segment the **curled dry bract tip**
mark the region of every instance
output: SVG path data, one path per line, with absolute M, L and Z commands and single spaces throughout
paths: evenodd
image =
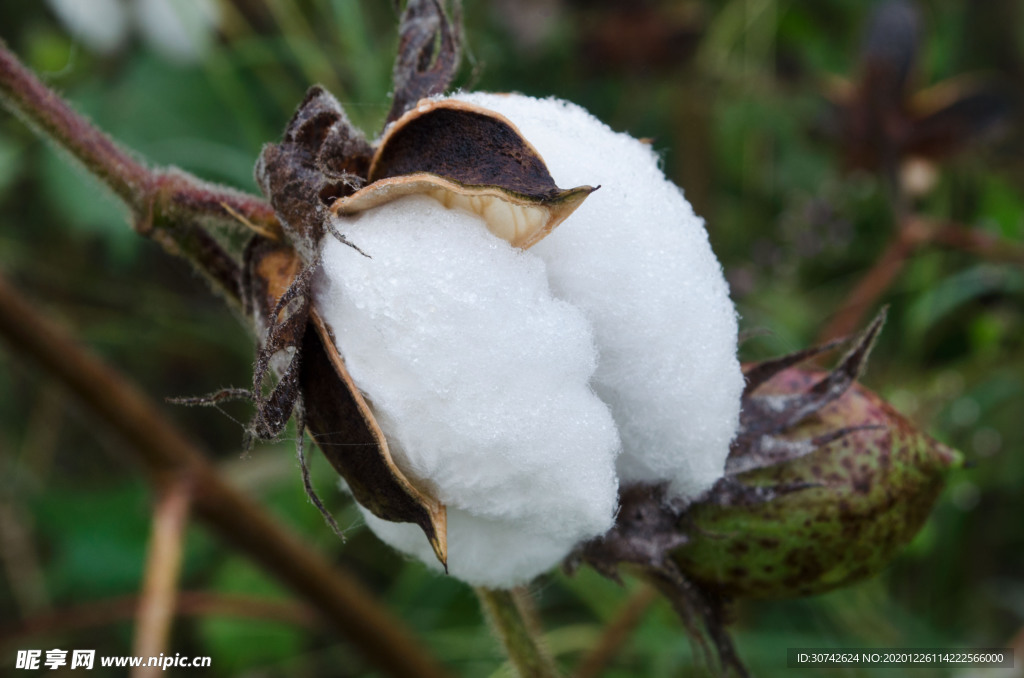
M 335 215 L 350 216 L 409 195 L 428 195 L 447 207 L 464 209 L 481 217 L 491 232 L 518 248 L 528 248 L 543 238 L 572 213 L 595 188 L 586 186 L 563 190 L 556 185 L 540 155 L 511 122 L 495 112 L 459 100 L 423 100 L 388 127 L 373 157 L 368 175 L 369 184 L 351 195 L 337 199 L 330 208 Z

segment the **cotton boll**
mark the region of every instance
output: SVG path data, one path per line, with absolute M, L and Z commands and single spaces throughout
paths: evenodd
M 315 305 L 331 328 L 353 380 L 369 399 L 398 466 L 448 507 L 448 564 L 452 573 L 470 583 L 504 587 L 523 583 L 559 562 L 577 542 L 601 535 L 611 526 L 617 499 L 615 460 L 619 444 L 612 416 L 588 386 L 597 362 L 589 325 L 580 310 L 550 295 L 544 261 L 493 236 L 475 214 L 447 209 L 431 198 L 413 195 L 338 222 L 339 229 L 371 259 L 329 236 L 324 242 L 322 271 L 315 288 Z M 370 519 L 369 524 L 380 537 L 397 548 L 431 561 L 435 556 L 419 528 Z
M 536 574 L 548 570 L 567 555 L 565 540 L 553 537 L 541 530 L 531 530 L 525 521 L 483 519 L 461 509 L 449 509 L 448 518 L 449 574 L 475 586 L 502 588 L 528 583 Z M 408 523 L 396 523 L 382 520 L 360 506 L 367 524 L 379 538 L 401 551 L 418 558 L 435 570 L 440 571 L 441 567 L 418 526 Z
M 712 252 L 703 225 L 677 187 L 665 178 L 650 147 L 627 135 L 616 133 L 578 106 L 553 99 L 540 100 L 522 96 L 473 93 L 456 97 L 505 115 L 540 153 L 558 185 L 601 185 L 574 214 L 531 250 L 544 259 L 555 294 L 581 308 L 592 324 L 600 356 L 594 382 L 595 391 L 611 406 L 624 446 L 617 465 L 622 483 L 671 481 L 676 497 L 694 498 L 721 477 L 730 442 L 737 427 L 743 379 L 736 356 L 737 319 L 720 266 Z

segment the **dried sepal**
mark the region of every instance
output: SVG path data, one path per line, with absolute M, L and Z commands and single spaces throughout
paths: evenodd
M 465 209 L 481 216 L 494 234 L 521 248 L 527 248 L 541 239 L 573 212 L 594 189 L 586 186 L 563 190 L 556 185 L 540 155 L 511 122 L 497 113 L 457 100 L 424 100 L 393 124 L 380 142 L 369 169 L 368 185 L 352 195 L 337 200 L 330 209 L 337 215 L 349 216 L 411 194 L 430 195 L 446 206 Z
M 400 37 L 397 56 L 393 71 L 393 102 L 386 121 L 389 123 L 397 119 L 420 99 L 443 93 L 450 85 L 459 65 L 461 49 L 461 13 L 459 0 L 455 0 L 453 21 L 448 19 L 439 0 L 408 0 L 399 28 Z
M 373 150 L 360 131 L 352 125 L 338 101 L 320 86 L 311 87 L 286 128 L 280 144 L 265 144 L 255 170 L 257 182 L 270 201 L 285 231 L 286 237 L 308 265 L 315 260 L 321 240 L 328 229 L 329 205 L 339 198 L 348 195 L 364 184 Z
M 298 349 L 282 372 L 289 374 L 295 365 L 297 392 L 301 392 L 306 423 L 314 440 L 333 467 L 345 480 L 357 501 L 376 515 L 386 520 L 415 523 L 422 528 L 442 565 L 447 561 L 446 509 L 441 503 L 416 487 L 394 464 L 386 441 L 368 405 L 349 375 L 329 330 L 314 309 L 309 309 L 308 323 L 285 339 Z M 274 328 L 287 321 L 279 300 L 291 290 L 305 269 L 301 260 L 292 248 L 265 241 L 249 248 L 248 267 L 252 310 L 263 326 L 267 338 L 275 336 Z M 291 404 L 281 408 L 285 422 L 291 411 Z
M 860 335 L 838 365 L 807 390 L 785 394 L 757 395 L 756 391 L 772 377 L 786 369 L 844 343 L 842 340 L 749 366 L 745 373 L 749 380 L 744 395 L 739 430 L 732 446 L 729 462 L 734 462 L 736 457 L 756 454 L 759 448 L 772 444 L 774 435 L 789 431 L 841 396 L 853 385 L 862 373 L 873 345 L 885 322 L 888 309 L 883 309 Z

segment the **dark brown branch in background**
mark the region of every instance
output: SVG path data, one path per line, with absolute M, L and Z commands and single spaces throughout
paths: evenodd
M 323 629 L 322 617 L 308 605 L 285 600 L 275 600 L 246 596 L 196 591 L 179 593 L 174 608 L 175 617 L 223 617 L 279 623 L 305 627 L 312 630 Z M 30 639 L 55 636 L 131 620 L 137 611 L 140 601 L 138 597 L 131 596 L 81 604 L 30 617 L 16 624 L 0 627 L 0 647 L 10 647 L 23 644 Z
M 253 502 L 226 484 L 207 460 L 143 393 L 74 341 L 63 329 L 43 317 L 0 277 L 0 334 L 16 354 L 33 362 L 36 366 L 62 384 L 95 419 L 108 427 L 138 461 L 157 490 L 186 478 L 193 484 L 193 513 L 224 541 L 246 555 L 311 605 L 372 664 L 393 676 L 441 677 L 447 674 L 423 648 L 399 620 L 367 594 L 358 583 L 297 540 L 290 532 Z
M 180 481 L 168 483 L 159 494 L 154 508 L 152 529 L 134 633 L 133 652 L 135 656 L 157 656 L 167 651 L 174 614 L 191 498 L 191 487 L 187 477 Z M 163 667 L 141 666 L 132 671 L 133 678 L 146 678 L 158 675 Z
M 902 271 L 907 261 L 926 239 L 926 235 L 918 228 L 903 228 L 892 240 L 870 269 L 861 278 L 860 282 L 849 294 L 837 313 L 819 336 L 819 344 L 852 334 L 861 326 L 863 319 L 879 301 Z
M 280 227 L 270 206 L 258 198 L 233 189 L 208 183 L 179 170 L 150 169 L 76 112 L 21 63 L 0 39 L 0 99 L 39 133 L 81 162 L 89 172 L 107 186 L 131 210 L 133 226 L 140 233 L 156 240 L 173 254 L 187 258 L 211 283 L 216 290 L 237 305 L 240 299 L 239 264 L 202 228 L 205 223 L 232 228 L 240 227 L 239 217 L 264 234 L 280 233 Z
M 895 281 L 911 257 L 926 246 L 937 246 L 967 252 L 987 261 L 1024 265 L 1024 248 L 1019 243 L 1011 242 L 980 229 L 953 222 L 937 222 L 916 215 L 902 219 L 900 229 L 888 246 L 849 294 L 837 313 L 819 336 L 819 343 L 853 334 L 862 324 L 864 316 L 871 312 Z
M 1024 266 L 1024 245 L 1004 239 L 980 229 L 953 222 L 931 224 L 935 235 L 931 239 L 936 245 L 969 253 L 990 262 L 1014 264 Z

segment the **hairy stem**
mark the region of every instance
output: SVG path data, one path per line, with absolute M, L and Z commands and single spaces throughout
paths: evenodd
M 510 661 L 522 678 L 554 678 L 560 675 L 558 670 L 543 641 L 541 630 L 533 613 L 529 593 L 523 589 L 505 590 L 477 588 L 476 592 L 486 616 L 495 635 L 501 642 Z
M 271 207 L 260 199 L 227 187 L 210 184 L 179 170 L 149 168 L 80 115 L 22 64 L 0 40 L 0 101 L 23 119 L 43 137 L 68 153 L 105 185 L 130 209 L 134 230 L 159 242 L 173 254 L 188 259 L 208 280 L 215 289 L 237 306 L 241 298 L 239 265 L 203 227 L 212 226 L 235 228 L 246 225 L 266 235 L 280 234 L 280 227 Z
M 305 546 L 258 505 L 225 483 L 201 452 L 162 414 L 149 398 L 110 367 L 79 345 L 61 328 L 38 313 L 0 277 L 0 334 L 15 352 L 61 383 L 97 421 L 104 423 L 125 445 L 158 490 L 187 476 L 192 484 L 193 513 L 223 540 L 241 552 L 316 608 L 340 635 L 348 639 L 368 662 L 391 676 L 439 677 L 447 675 L 397 618 L 378 604 L 357 582 Z

